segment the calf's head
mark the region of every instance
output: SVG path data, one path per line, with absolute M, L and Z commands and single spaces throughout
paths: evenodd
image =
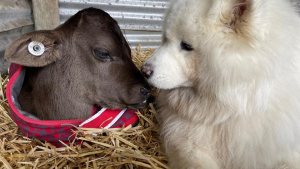
M 21 37 L 8 48 L 5 54 L 6 61 L 7 60 L 27 67 L 25 80 L 21 93 L 25 97 L 19 97 L 19 101 L 21 105 L 38 116 L 50 119 L 72 119 L 85 117 L 91 114 L 89 110 L 83 110 L 83 107 L 90 107 L 94 104 L 104 107 L 111 108 L 141 108 L 145 106 L 150 95 L 150 87 L 142 75 L 131 60 L 131 51 L 116 21 L 110 17 L 107 13 L 99 9 L 89 8 L 79 12 L 73 16 L 63 24 L 54 30 L 44 31 L 38 31 L 26 34 Z M 33 41 L 42 43 L 44 46 L 44 51 L 41 55 L 36 56 L 29 52 L 28 45 Z M 40 106 L 44 101 L 43 110 L 43 115 L 39 115 L 37 108 L 31 106 Z M 77 109 L 85 112 L 66 113 L 66 109 L 72 107 L 73 112 Z M 28 99 L 36 103 L 28 103 Z M 32 50 L 41 50 L 33 48 Z M 44 116 L 48 113 L 51 115 Z M 29 104 L 33 105 L 28 107 Z

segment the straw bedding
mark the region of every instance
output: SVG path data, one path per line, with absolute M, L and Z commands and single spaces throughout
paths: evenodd
M 36 139 L 31 139 L 22 135 L 14 121 L 10 118 L 9 109 L 5 94 L 5 90 L 8 80 L 8 76 L 2 76 L 0 83 L 0 146 L 0 169 L 8 168 L 9 169 L 15 168 L 24 169 L 57 169 L 61 168 L 68 169 L 72 168 L 93 169 L 110 169 L 115 168 L 119 169 L 148 168 L 169 168 L 166 166 L 167 160 L 162 151 L 160 144 L 157 116 L 158 115 L 152 103 L 146 108 L 138 111 L 140 122 L 138 126 L 134 127 L 129 126 L 126 128 L 104 130 L 106 129 L 95 129 L 79 128 L 74 133 L 77 139 L 82 141 L 81 146 L 73 143 L 60 148 L 55 147 L 49 143 L 44 143 Z M 139 69 L 149 56 L 150 57 L 154 50 L 150 49 L 146 51 L 142 51 L 139 45 L 136 52 L 132 51 L 132 59 Z M 155 90 L 153 95 L 157 95 L 157 90 Z

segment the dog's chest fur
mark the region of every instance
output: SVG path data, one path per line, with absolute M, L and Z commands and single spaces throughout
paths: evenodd
M 291 132 L 295 128 L 293 120 L 296 120 L 300 117 L 289 114 L 281 113 L 274 114 L 272 109 L 266 110 L 264 114 L 233 114 L 232 110 L 220 107 L 217 102 L 210 103 L 215 105 L 215 109 L 208 108 L 207 102 L 198 100 L 192 102 L 188 102 L 194 99 L 187 99 L 179 91 L 165 92 L 158 98 L 161 106 L 160 110 L 162 139 L 167 153 L 175 158 L 183 161 L 183 168 L 188 167 L 195 155 L 195 161 L 198 161 L 198 157 L 204 154 L 209 157 L 203 158 L 209 166 L 214 166 L 214 163 L 222 169 L 251 169 L 255 168 L 259 169 L 278 168 L 284 164 L 284 161 L 276 166 L 272 166 L 279 160 L 285 158 L 282 154 L 287 154 L 289 150 L 298 147 L 288 147 L 294 145 L 295 137 L 300 137 Z M 188 115 L 188 110 L 195 114 L 203 114 L 202 119 L 197 121 Z M 183 108 L 182 106 L 183 102 L 187 102 L 189 107 Z M 274 106 L 279 112 L 281 107 Z M 280 124 L 291 124 L 289 125 L 278 125 Z M 176 107 L 173 105 L 179 105 Z M 186 158 L 187 162 L 184 162 Z

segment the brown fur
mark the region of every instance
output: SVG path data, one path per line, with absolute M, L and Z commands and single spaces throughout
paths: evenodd
M 113 108 L 139 108 L 146 105 L 142 102 L 149 98 L 140 92 L 141 87 L 151 89 L 131 59 L 131 51 L 116 21 L 111 18 L 108 14 L 99 9 L 90 8 L 81 11 L 76 14 L 59 27 L 54 30 L 48 31 L 38 31 L 30 33 L 24 35 L 10 46 L 5 53 L 5 58 L 11 62 L 27 66 L 24 84 L 18 99 L 22 109 L 35 115 L 41 119 L 54 120 L 76 119 L 88 117 L 91 113 L 92 105 L 96 104 L 102 107 Z M 27 49 L 28 44 L 32 41 L 42 42 L 45 46 L 45 53 L 41 56 L 35 56 L 30 54 Z M 95 58 L 93 51 L 98 49 L 109 53 L 113 60 L 104 60 Z

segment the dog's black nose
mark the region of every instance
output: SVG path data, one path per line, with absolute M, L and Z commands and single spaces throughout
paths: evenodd
M 151 93 L 151 89 L 149 89 L 145 87 L 141 87 L 140 90 L 140 92 L 148 99 L 150 97 Z
M 144 64 L 146 65 L 143 65 L 141 69 L 143 74 L 147 79 L 153 74 L 153 70 L 154 70 L 153 66 L 148 64 Z

